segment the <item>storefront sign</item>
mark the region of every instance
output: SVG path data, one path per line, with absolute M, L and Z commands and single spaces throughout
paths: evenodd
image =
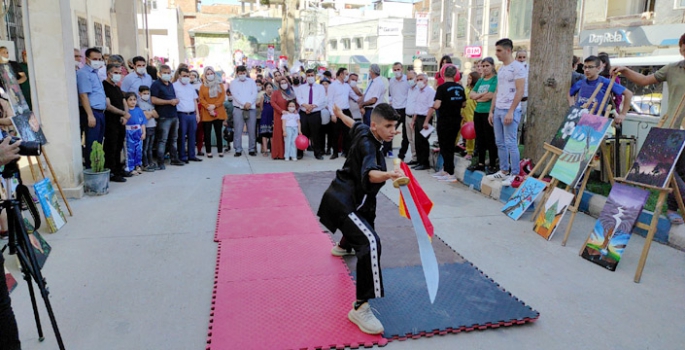
M 607 44 L 614 44 L 619 43 L 632 44 L 629 37 L 629 33 L 624 30 L 615 30 L 617 31 L 602 33 L 604 34 L 590 34 L 588 40 L 590 44 L 595 44 L 601 46 L 606 43 Z
M 480 58 L 482 55 L 482 47 L 480 46 L 467 46 L 465 47 L 464 56 L 466 58 Z
M 398 22 L 380 22 L 378 28 L 378 36 L 390 36 L 401 35 L 402 27 L 402 23 Z
M 416 13 L 416 40 L 415 45 L 418 47 L 428 47 L 428 39 L 429 17 L 429 13 Z

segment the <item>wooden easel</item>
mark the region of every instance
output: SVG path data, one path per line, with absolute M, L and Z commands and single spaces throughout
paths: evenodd
M 72 210 L 62 189 L 58 179 L 55 173 L 48 156 L 43 146 L 41 144 L 41 154 L 45 161 L 52 176 L 52 179 L 51 179 L 58 189 L 59 193 L 67 208 L 70 216 L 74 216 Z M 29 164 L 29 166 L 34 182 L 37 182 L 39 179 L 33 167 L 33 162 L 31 156 L 27 157 Z M 41 174 L 41 180 L 47 177 L 44 170 L 39 156 L 35 156 L 36 163 Z

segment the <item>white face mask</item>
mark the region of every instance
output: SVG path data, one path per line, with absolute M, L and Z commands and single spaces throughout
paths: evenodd
M 313 77 L 307 77 L 307 83 L 311 85 L 314 84 L 315 80 L 315 78 Z
M 227 99 L 229 101 L 233 101 L 233 97 L 232 96 L 228 96 Z
M 398 78 L 402 77 L 402 72 L 400 71 L 394 71 L 394 74 L 396 78 Z
M 262 89 L 262 86 L 257 86 L 257 91 L 262 91 L 263 87 Z
M 75 68 L 78 69 L 82 68 L 82 63 L 80 62 L 75 62 Z
M 111 80 L 115 83 L 118 83 L 121 79 L 121 74 L 112 74 Z
M 296 109 L 295 107 L 289 107 L 288 110 L 292 113 L 294 113 Z
M 180 82 L 181 80 L 181 83 L 185 85 L 189 83 L 190 83 L 190 77 L 181 77 Z
M 207 74 L 206 77 L 207 81 L 214 81 L 215 78 L 215 74 Z
M 418 81 L 417 83 L 416 81 L 416 86 L 420 89 L 424 88 L 425 87 L 425 83 L 422 81 Z
M 412 79 L 413 80 L 408 80 L 407 82 L 410 87 L 414 87 L 416 85 L 416 81 Z
M 164 73 L 166 74 L 161 74 L 161 79 L 168 82 L 171 80 L 172 75 L 169 73 Z
M 150 99 L 150 94 L 146 94 L 148 93 L 144 94 L 141 94 L 140 96 L 142 100 L 147 101 Z
M 104 65 L 104 61 L 90 61 L 90 65 L 92 68 L 97 70 L 98 69 L 102 68 Z
M 136 70 L 137 74 L 141 75 L 145 75 L 147 71 L 146 68 L 147 67 L 140 67 L 136 68 Z
M 347 76 L 346 74 L 344 77 L 344 82 L 348 82 L 349 78 L 348 74 Z
M 2 56 L 0 56 L 0 58 L 2 61 L 2 63 L 6 63 L 9 62 L 9 58 Z
M 357 85 L 357 81 L 350 81 L 349 84 L 351 87 L 356 87 Z
M 286 90 L 288 88 L 288 84 L 284 83 L 282 84 L 280 84 L 281 89 Z
M 246 80 L 246 76 L 245 74 L 242 74 L 238 75 L 238 77 L 240 81 L 244 81 Z

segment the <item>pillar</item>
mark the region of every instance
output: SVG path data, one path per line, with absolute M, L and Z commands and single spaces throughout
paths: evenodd
M 34 87 L 38 102 L 38 110 L 44 132 L 49 143 L 44 148 L 50 159 L 57 179 L 69 197 L 81 197 L 83 193 L 82 183 L 83 175 L 76 80 L 74 69 L 73 49 L 75 44 L 73 40 L 72 12 L 69 0 L 24 0 L 27 7 L 28 25 L 25 29 L 25 35 L 30 36 L 31 48 L 27 52 L 32 68 L 32 74 L 36 77 Z

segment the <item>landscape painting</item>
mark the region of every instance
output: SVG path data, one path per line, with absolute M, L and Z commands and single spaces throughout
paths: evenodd
M 569 109 L 567 114 L 550 143 L 553 146 L 561 150 L 563 150 L 569 137 L 570 137 L 576 125 L 579 121 L 582 115 L 588 113 L 588 110 L 575 106 L 569 107 Z
M 49 178 L 46 178 L 34 184 L 34 190 L 42 209 L 50 233 L 55 233 L 66 223 L 66 219 L 60 207 L 55 191 Z
M 554 188 L 545 204 L 543 209 L 535 220 L 535 224 L 533 230 L 545 239 L 550 240 L 555 231 L 562 219 L 568 207 L 571 203 L 574 197 L 574 195 L 559 188 Z
M 615 183 L 609 194 L 605 205 L 589 237 L 581 255 L 585 259 L 615 272 L 617 265 L 630 238 L 632 230 L 649 196 L 649 191 L 618 183 Z
M 529 176 L 514 194 L 510 198 L 502 209 L 505 214 L 514 220 L 518 220 L 543 191 L 546 186 L 546 183 L 534 178 L 530 177 Z
M 608 118 L 588 114 L 584 114 L 574 129 L 567 141 L 562 152 L 550 173 L 551 176 L 568 185 L 575 188 L 579 179 L 581 178 L 587 166 L 594 156 L 605 137 L 611 122 Z
M 685 145 L 685 130 L 668 129 L 658 128 L 651 128 L 631 168 L 625 179 L 630 181 L 663 188 L 668 185 L 668 180 L 675 166 L 676 162 L 679 158 Z

